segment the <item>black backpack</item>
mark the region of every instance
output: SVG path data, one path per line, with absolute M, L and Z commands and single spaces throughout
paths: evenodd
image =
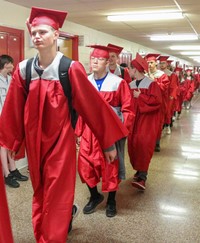
M 68 70 L 71 64 L 72 60 L 67 57 L 63 55 L 60 61 L 59 68 L 59 79 L 63 88 L 64 93 L 68 100 L 68 104 L 71 116 L 71 123 L 73 128 L 75 128 L 78 117 L 78 115 L 75 109 L 73 109 L 72 105 L 71 86 L 68 74 Z M 32 58 L 27 61 L 26 70 L 26 83 L 27 91 L 29 91 L 29 88 L 31 80 L 31 71 L 32 63 L 34 58 Z

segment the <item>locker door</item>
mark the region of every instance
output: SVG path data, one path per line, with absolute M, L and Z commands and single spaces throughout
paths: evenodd
M 8 37 L 7 33 L 0 32 L 0 55 L 5 54 L 7 54 L 8 48 L 8 43 L 7 45 L 8 41 Z
M 20 57 L 19 52 L 21 44 L 20 41 L 20 37 L 17 35 L 10 34 L 8 38 L 8 55 L 10 55 L 14 60 L 14 66 L 16 66 L 20 61 Z
M 24 58 L 24 32 L 25 31 L 12 28 L 1 26 L 0 27 L 0 54 L 6 54 L 11 56 L 14 60 L 14 65 L 16 68 L 17 63 L 23 60 Z

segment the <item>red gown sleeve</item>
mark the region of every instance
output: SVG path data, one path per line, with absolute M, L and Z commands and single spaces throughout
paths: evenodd
M 0 242 L 3 243 L 14 243 L 11 229 L 11 224 L 10 222 L 8 206 L 6 196 L 5 186 L 4 184 L 3 175 L 1 167 L 1 160 L 0 163 L 0 196 L 1 200 L 0 207 Z
M 125 80 L 124 80 L 120 83 L 119 90 L 120 94 L 119 94 L 121 105 L 121 112 L 123 113 L 124 123 L 124 124 L 129 131 L 132 127 L 132 126 L 134 119 L 135 115 L 134 113 L 133 100 L 132 91 L 131 93 L 130 88 L 129 86 Z
M 166 90 L 168 93 L 168 90 L 170 82 L 168 76 L 166 74 L 162 74 L 164 75 L 160 75 L 162 76 L 158 78 L 155 78 L 155 82 L 156 80 L 159 86 L 162 91 L 162 92 L 166 93 Z
M 177 87 L 178 79 L 178 78 L 176 74 L 174 73 L 172 73 L 170 77 L 170 81 L 169 92 L 169 96 L 170 96 L 176 99 L 177 95 L 177 91 L 178 85 Z
M 146 113 L 155 111 L 159 109 L 160 109 L 162 102 L 162 98 L 161 91 L 157 83 L 156 82 L 152 82 L 149 87 L 147 91 L 147 93 L 141 93 L 138 98 L 138 104 L 140 112 L 141 113 Z
M 11 81 L 11 82 L 6 98 L 0 119 L 0 145 L 5 147 L 12 151 L 18 152 L 21 146 L 23 146 L 24 136 L 24 109 L 27 96 L 27 90 L 26 92 L 25 82 L 21 77 L 19 73 L 19 65 L 18 65 Z

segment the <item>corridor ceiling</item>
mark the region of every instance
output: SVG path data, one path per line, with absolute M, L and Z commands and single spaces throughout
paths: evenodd
M 6 1 L 25 7 L 30 8 L 33 6 L 63 10 L 68 12 L 67 20 L 105 33 L 125 39 L 156 50 L 161 53 L 165 53 L 188 61 L 196 65 L 200 65 L 199 63 L 195 62 L 187 56 L 182 56 L 179 51 L 172 50 L 168 47 L 172 45 L 200 45 L 200 0 L 151 0 L 94 0 L 21 0 L 10 0 Z M 184 18 L 179 20 L 139 21 L 135 22 L 131 21 L 111 22 L 107 20 L 107 15 L 113 15 L 120 12 L 126 12 L 157 11 L 163 10 L 171 10 L 182 11 Z M 181 34 L 194 34 L 198 36 L 198 40 L 188 41 L 176 41 L 172 42 L 166 41 L 151 41 L 149 37 L 157 34 L 164 34 L 168 35 Z

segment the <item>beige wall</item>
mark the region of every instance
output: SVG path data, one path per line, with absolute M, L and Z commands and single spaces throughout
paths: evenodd
M 98 44 L 107 45 L 108 43 L 112 43 L 118 45 L 123 46 L 125 50 L 132 53 L 134 58 L 136 52 L 143 50 L 145 53 L 150 52 L 156 52 L 156 51 L 140 45 L 133 42 L 127 41 L 95 30 L 79 25 L 75 24 L 66 20 L 62 30 L 71 34 L 80 35 L 84 35 L 84 45 L 79 47 L 79 59 L 86 69 L 86 71 L 89 71 L 89 58 L 90 48 L 84 46 L 89 44 Z M 34 48 L 30 48 L 30 40 L 28 32 L 26 28 L 25 20 L 29 17 L 30 9 L 26 8 L 0 0 L 0 25 L 20 29 L 25 30 L 25 47 L 24 51 L 25 55 L 25 58 L 29 58 L 35 55 L 36 51 Z M 188 65 L 192 65 L 191 64 L 179 59 L 171 57 L 176 61 L 180 61 L 180 64 L 184 63 Z

